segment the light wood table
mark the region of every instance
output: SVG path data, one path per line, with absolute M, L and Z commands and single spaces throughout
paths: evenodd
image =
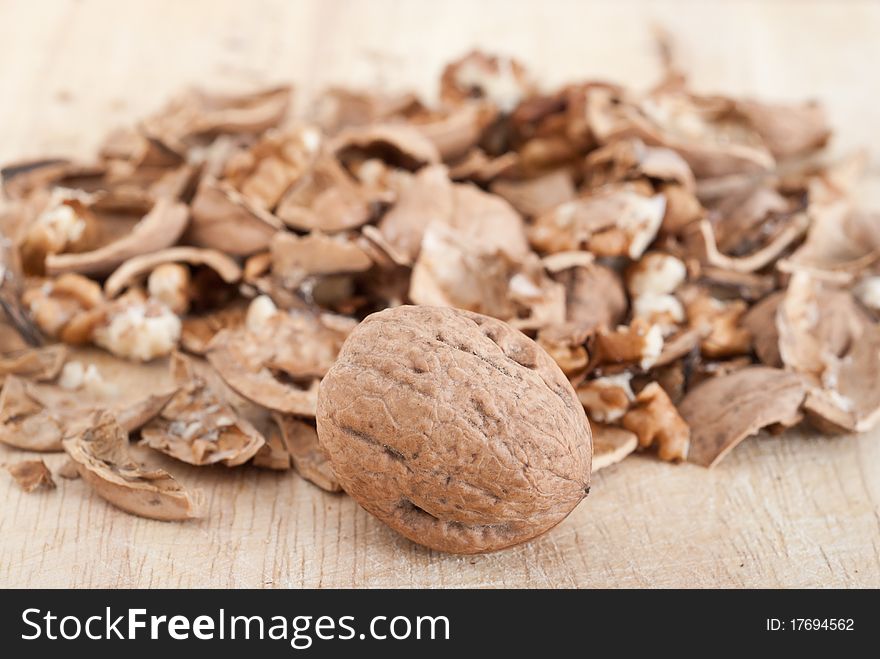
M 211 504 L 207 519 L 193 523 L 162 523 L 124 515 L 90 493 L 82 481 L 60 481 L 56 491 L 24 494 L 0 472 L 0 586 L 110 587 L 491 586 L 542 587 L 593 586 L 880 586 L 880 433 L 858 437 L 764 436 L 747 441 L 714 471 L 636 457 L 597 475 L 591 495 L 556 530 L 529 544 L 491 555 L 463 558 L 428 552 L 396 536 L 345 497 L 325 495 L 294 475 L 246 469 L 170 467 L 187 483 L 205 488 Z M 182 85 L 194 83 L 220 88 L 293 79 L 303 99 L 328 82 L 413 88 L 430 95 L 443 62 L 476 45 L 520 56 L 547 85 L 591 75 L 646 86 L 658 74 L 649 24 L 659 21 L 676 36 L 697 88 L 785 99 L 816 97 L 828 104 L 840 150 L 863 144 L 880 154 L 877 120 L 880 7 L 877 3 L 763 2 L 709 3 L 463 1 L 284 2 L 79 0 L 31 3 L 0 0 L 0 162 L 40 154 L 88 154 L 108 129 L 152 111 Z M 863 194 L 880 205 L 876 158 Z M 22 453 L 0 448 L 0 462 L 21 459 Z M 53 469 L 62 456 L 49 456 Z

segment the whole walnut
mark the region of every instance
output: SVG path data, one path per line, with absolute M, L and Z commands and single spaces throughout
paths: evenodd
M 496 550 L 531 539 L 558 524 L 588 494 L 591 468 L 591 433 L 584 411 L 572 387 L 550 356 L 532 340 L 503 322 L 472 312 L 425 306 L 401 306 L 370 315 L 347 338 L 336 361 L 321 383 L 317 411 L 318 434 L 342 487 L 368 511 L 411 540 L 448 553 L 475 553 Z

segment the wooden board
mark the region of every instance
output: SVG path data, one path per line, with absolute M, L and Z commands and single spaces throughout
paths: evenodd
M 204 488 L 211 504 L 207 519 L 196 523 L 170 524 L 129 517 L 89 493 L 83 481 L 60 481 L 56 491 L 23 494 L 0 472 L 0 587 L 244 587 L 355 586 L 359 587 L 782 586 L 880 586 L 880 432 L 857 437 L 763 436 L 746 442 L 715 470 L 662 464 L 647 457 L 635 457 L 596 476 L 592 493 L 560 527 L 534 542 L 496 554 L 463 558 L 428 552 L 396 536 L 343 496 L 325 495 L 296 476 L 257 470 L 169 466 L 183 481 Z M 289 2 L 64 0 L 35 3 L 0 1 L 0 161 L 45 154 L 88 154 L 108 128 L 133 120 L 158 106 L 179 87 L 193 83 L 222 88 L 294 79 L 303 98 L 328 83 L 412 87 L 430 95 L 443 62 L 476 45 L 520 56 L 547 85 L 590 75 L 645 86 L 657 75 L 649 24 L 661 22 L 676 36 L 697 88 L 791 99 L 817 96 L 829 106 L 840 150 L 863 144 L 880 154 L 875 115 L 879 84 L 873 67 L 880 56 L 880 4 L 864 2 L 604 3 L 505 0 L 500 2 L 340 1 Z M 864 196 L 880 207 L 880 171 L 874 158 Z M 21 460 L 26 454 L 1 448 L 0 462 Z M 48 456 L 53 469 L 63 456 Z

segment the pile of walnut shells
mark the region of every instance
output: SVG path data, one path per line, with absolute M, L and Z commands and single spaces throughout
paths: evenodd
M 851 196 L 865 156 L 829 159 L 823 149 L 831 133 L 817 104 L 781 105 L 691 93 L 675 70 L 646 94 L 599 82 L 574 83 L 551 92 L 540 89 L 518 61 L 473 52 L 444 69 L 436 107 L 411 96 L 330 89 L 294 120 L 287 86 L 235 97 L 189 91 L 133 128 L 110 133 L 94 161 L 46 160 L 3 168 L 1 300 L 8 316 L 0 328 L 0 442 L 27 451 L 66 451 L 70 458 L 62 477 L 81 476 L 98 494 L 131 513 L 164 520 L 199 516 L 202 499 L 164 470 L 148 468 L 132 456 L 130 440 L 189 464 L 293 469 L 327 491 L 344 489 L 373 513 L 415 541 L 455 552 L 485 551 L 529 539 L 563 519 L 589 488 L 591 427 L 593 472 L 642 449 L 663 459 L 713 466 L 741 440 L 765 428 L 775 432 L 806 420 L 824 433 L 859 432 L 873 427 L 880 412 L 880 215 L 856 209 Z M 39 460 L 9 467 L 24 487 L 54 487 L 52 475 Z

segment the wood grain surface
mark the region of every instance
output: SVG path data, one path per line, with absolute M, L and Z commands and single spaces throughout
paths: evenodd
M 3 470 L 0 481 L 0 586 L 35 587 L 502 587 L 713 587 L 880 586 L 880 433 L 830 438 L 805 433 L 749 439 L 715 470 L 669 465 L 638 456 L 596 475 L 592 494 L 555 530 L 531 543 L 491 555 L 461 558 L 427 551 L 396 536 L 346 497 L 326 495 L 296 476 L 254 469 L 196 468 L 164 462 L 186 484 L 204 488 L 210 503 L 207 519 L 191 523 L 164 523 L 127 516 L 90 493 L 83 482 L 61 480 L 57 490 L 23 494 Z M 0 0 L 0 161 L 52 154 L 87 154 L 107 130 L 156 109 L 172 92 L 189 83 L 224 89 L 285 80 L 295 80 L 301 101 L 328 83 L 415 88 L 430 98 L 443 62 L 476 45 L 520 56 L 546 85 L 591 75 L 645 87 L 658 73 L 649 26 L 660 22 L 674 35 L 697 88 L 785 99 L 816 97 L 826 103 L 837 131 L 836 150 L 866 145 L 874 155 L 862 196 L 880 207 L 880 135 L 875 117 L 880 88 L 874 68 L 880 56 L 880 4 L 872 2 L 706 2 L 386 1 L 64 0 L 33 2 Z M 0 447 L 0 463 L 32 456 Z M 64 457 L 46 458 L 53 470 Z

